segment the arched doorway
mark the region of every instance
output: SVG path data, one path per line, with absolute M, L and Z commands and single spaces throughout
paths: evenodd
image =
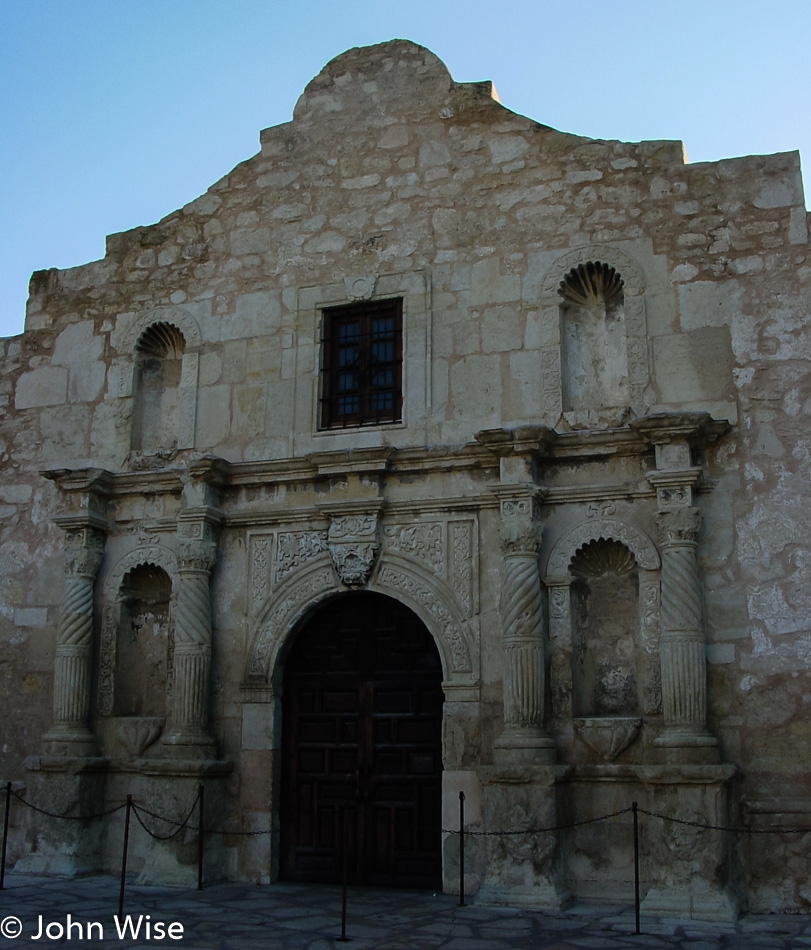
M 366 592 L 345 595 L 326 604 L 303 625 L 291 648 L 284 670 L 281 829 L 281 876 L 288 880 L 336 882 L 341 879 L 345 841 L 350 881 L 360 884 L 436 888 L 441 886 L 441 764 L 442 671 L 439 653 L 427 628 L 411 610 L 389 597 Z

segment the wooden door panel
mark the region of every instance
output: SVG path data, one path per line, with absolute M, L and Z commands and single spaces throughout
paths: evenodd
M 286 666 L 283 706 L 283 775 L 281 871 L 287 879 L 332 882 L 340 879 L 347 820 L 350 880 L 371 884 L 436 887 L 440 885 L 441 747 L 441 664 L 430 634 L 410 610 L 377 594 L 345 597 L 317 614 L 297 639 Z

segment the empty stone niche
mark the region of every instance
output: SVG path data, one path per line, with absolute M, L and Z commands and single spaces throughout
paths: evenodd
M 182 363 L 185 344 L 183 336 L 177 328 L 167 323 L 159 322 L 153 324 L 141 335 L 136 348 L 135 387 L 135 403 L 132 434 L 132 448 L 146 452 L 171 450 L 177 447 Z
M 588 543 L 577 551 L 568 568 L 574 577 L 570 590 L 573 622 L 572 679 L 575 722 L 580 737 L 604 760 L 612 760 L 634 740 L 641 724 L 640 711 L 637 631 L 639 626 L 639 580 L 636 560 L 630 550 L 619 541 L 600 539 Z
M 172 658 L 172 586 L 170 578 L 163 569 L 154 565 L 144 564 L 133 569 L 124 576 L 120 592 L 120 613 L 117 635 L 115 664 L 114 713 L 116 720 L 116 738 L 130 756 L 139 756 L 157 737 L 166 718 Z
M 588 262 L 572 269 L 560 284 L 559 292 L 563 300 L 561 311 L 562 332 L 563 404 L 564 411 L 598 409 L 605 407 L 625 407 L 631 404 L 625 313 L 622 277 L 612 266 L 599 262 Z

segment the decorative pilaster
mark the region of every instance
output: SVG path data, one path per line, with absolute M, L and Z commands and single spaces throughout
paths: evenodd
M 694 505 L 694 493 L 702 478 L 702 468 L 693 465 L 691 446 L 711 444 L 727 430 L 729 424 L 715 422 L 705 413 L 661 413 L 632 422 L 632 427 L 655 447 L 656 470 L 648 473 L 648 481 L 656 490 L 659 511 L 655 519 L 661 550 L 661 629 L 659 647 L 661 664 L 662 706 L 665 728 L 654 744 L 665 750 L 668 760 L 689 763 L 713 763 L 719 761 L 718 742 L 707 730 L 706 653 L 702 606 L 702 592 L 697 559 L 697 537 L 701 522 L 700 513 Z
M 531 761 L 542 763 L 554 762 L 556 757 L 554 740 L 543 731 L 545 659 L 543 599 L 538 568 L 541 529 L 537 519 L 536 489 L 531 486 L 503 486 L 496 490 L 501 498 L 501 544 L 504 561 L 504 571 L 501 603 L 503 690 L 505 731 L 496 743 L 496 760 L 503 764 Z
M 212 635 L 210 589 L 210 575 L 216 560 L 217 546 L 218 513 L 205 508 L 183 510 L 178 525 L 178 596 L 175 626 L 174 661 L 170 727 L 162 742 L 169 745 L 196 747 L 196 754 L 214 754 L 215 744 L 208 730 L 209 689 Z
M 77 525 L 73 523 L 65 526 L 65 589 L 59 618 L 54 665 L 54 725 L 45 737 L 46 751 L 54 755 L 82 756 L 97 754 L 96 741 L 88 726 L 90 704 L 93 637 L 94 584 L 102 561 L 105 541 L 105 533 L 90 524 Z
M 662 566 L 661 630 L 660 649 L 662 668 L 662 700 L 666 732 L 656 743 L 663 747 L 716 750 L 717 742 L 706 730 L 706 678 L 705 641 L 702 620 L 701 590 L 696 551 L 696 539 L 700 525 L 700 513 L 696 508 L 690 506 L 660 511 L 655 520 L 661 546 Z
M 573 713 L 572 640 L 571 601 L 570 585 L 573 579 L 571 574 L 555 576 L 548 576 L 544 578 L 548 596 L 549 612 L 550 680 L 552 715 L 558 719 L 571 720 Z

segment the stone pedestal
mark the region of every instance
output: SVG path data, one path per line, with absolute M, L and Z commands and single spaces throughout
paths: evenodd
M 13 800 L 12 807 L 16 813 L 14 822 L 25 828 L 25 851 L 14 866 L 14 873 L 52 876 L 68 878 L 105 871 L 102 845 L 109 818 L 90 818 L 85 821 L 59 819 L 32 809 Z M 32 757 L 26 761 L 29 777 L 23 798 L 40 808 L 55 815 L 88 816 L 97 815 L 105 810 L 106 760 L 82 754 L 73 758 L 63 754 L 50 756 Z
M 732 922 L 738 917 L 738 909 L 731 885 L 731 843 L 728 832 L 702 827 L 708 825 L 718 828 L 728 826 L 728 782 L 736 770 L 730 765 L 669 767 L 650 774 L 644 809 L 690 824 L 640 815 L 640 836 L 642 844 L 641 877 L 644 882 L 641 914 L 681 916 L 702 920 Z
M 634 896 L 633 821 L 630 811 L 601 821 L 592 820 L 630 808 L 634 800 L 639 806 L 640 882 L 642 914 L 691 917 L 695 919 L 733 921 L 738 913 L 733 893 L 729 834 L 705 826 L 727 827 L 728 784 L 736 769 L 729 765 L 627 765 L 603 764 L 574 767 L 562 790 L 568 807 L 566 819 L 575 826 L 564 832 L 567 875 L 578 901 L 631 904 Z
M 556 827 L 561 823 L 558 802 L 558 784 L 568 771 L 566 766 L 537 766 L 520 768 L 494 768 L 478 772 L 482 787 L 482 830 L 488 833 L 482 842 L 485 856 L 483 883 L 476 896 L 476 902 L 559 910 L 569 902 L 571 896 L 566 884 L 560 833 L 555 831 L 542 832 L 537 829 Z
M 107 799 L 111 805 L 126 799 L 127 794 L 132 794 L 134 803 L 175 822 L 182 822 L 191 814 L 188 824 L 169 840 L 160 840 L 146 834 L 133 815 L 128 852 L 128 874 L 133 882 L 145 886 L 165 886 L 196 887 L 198 870 L 198 807 L 194 805 L 202 782 L 205 787 L 204 825 L 210 829 L 223 830 L 227 776 L 231 770 L 230 763 L 203 759 L 197 760 L 140 759 L 131 768 L 108 774 Z M 224 835 L 218 833 L 206 835 L 204 843 L 204 880 L 210 883 L 221 880 L 229 874 Z M 108 871 L 114 872 L 120 867 L 123 825 L 122 814 L 117 813 L 110 818 L 104 845 L 104 863 Z M 178 825 L 142 814 L 144 825 L 158 835 L 166 836 L 178 831 Z

